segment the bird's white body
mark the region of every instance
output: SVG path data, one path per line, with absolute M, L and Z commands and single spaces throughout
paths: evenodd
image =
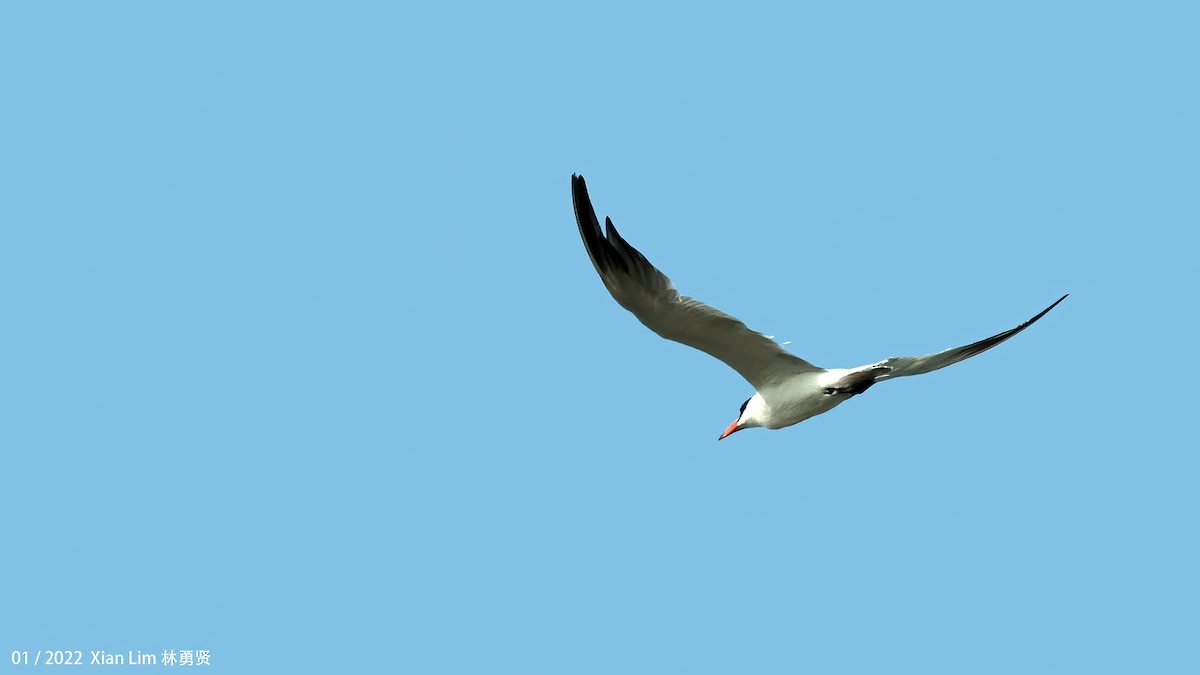
M 739 428 L 763 427 L 769 429 L 778 429 L 793 425 L 820 414 L 827 412 L 855 395 L 854 388 L 865 383 L 873 383 L 875 374 L 885 368 L 878 363 L 853 369 L 831 369 L 820 372 L 798 373 L 779 382 L 764 386 L 751 398 L 739 419 Z
M 820 414 L 827 412 L 849 398 L 849 396 L 840 394 L 828 395 L 823 393 L 817 381 L 821 376 L 809 374 L 804 374 L 761 392 L 756 392 L 737 422 L 739 429 L 759 427 L 770 429 L 778 429 L 793 425 Z
M 587 252 L 607 289 L 616 301 L 661 337 L 697 348 L 725 362 L 755 387 L 756 392 L 743 406 L 736 421 L 727 428 L 721 438 L 743 429 L 757 427 L 779 430 L 830 410 L 878 382 L 896 377 L 927 373 L 980 354 L 1019 333 L 1055 307 L 1066 295 L 1023 324 L 975 343 L 924 356 L 897 357 L 852 369 L 823 369 L 789 353 L 771 339 L 746 327 L 742 322 L 703 303 L 678 293 L 672 282 L 618 234 L 610 219 L 606 219 L 607 236 L 601 229 L 582 177 L 571 177 L 576 218 Z

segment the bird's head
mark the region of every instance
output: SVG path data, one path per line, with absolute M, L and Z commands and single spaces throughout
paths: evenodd
M 738 418 L 719 436 L 718 441 L 738 431 L 745 429 L 763 426 L 762 416 L 765 410 L 765 404 L 761 396 L 757 393 L 741 405 Z

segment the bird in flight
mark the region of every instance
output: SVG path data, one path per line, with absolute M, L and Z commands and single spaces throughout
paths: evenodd
M 723 431 L 718 440 L 744 429 L 760 427 L 777 430 L 829 411 L 847 399 L 862 393 L 876 383 L 893 378 L 927 373 L 978 355 L 1026 329 L 1065 299 L 1067 294 L 1021 325 L 974 343 L 925 356 L 895 357 L 856 368 L 823 369 L 789 353 L 771 338 L 750 329 L 738 319 L 678 292 L 671 281 L 620 235 L 608 217 L 602 231 L 582 176 L 572 175 L 573 208 L 586 250 L 604 285 L 618 303 L 659 336 L 696 348 L 726 363 L 748 381 L 757 392 L 741 406 L 738 417 Z

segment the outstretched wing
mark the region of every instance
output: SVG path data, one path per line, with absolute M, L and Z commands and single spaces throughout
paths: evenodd
M 582 176 L 572 175 L 572 187 L 574 208 L 580 232 L 589 255 L 604 284 L 616 301 L 661 337 L 696 348 L 726 363 L 757 388 L 792 374 L 806 372 L 819 372 L 823 370 L 789 353 L 771 339 L 748 328 L 744 323 L 701 302 L 678 293 L 672 282 L 640 253 L 620 236 L 610 219 L 606 218 L 607 237 L 601 229 Z
M 913 357 L 900 357 L 890 358 L 878 364 L 891 369 L 876 379 L 878 381 L 897 377 L 924 374 L 953 364 L 975 356 L 1007 340 L 1025 329 L 1041 318 L 1069 295 L 1068 293 L 1029 320 L 1012 329 L 968 345 L 951 349 L 935 354 Z

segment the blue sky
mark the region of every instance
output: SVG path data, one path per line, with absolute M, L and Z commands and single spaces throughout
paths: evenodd
M 1187 3 L 745 4 L 720 8 L 646 4 L 98 3 L 10 6 L 0 11 L 2 306 L 3 589 L 0 672 L 14 650 L 210 650 L 213 672 L 610 673 L 1196 673 L 1198 617 L 1193 354 L 1196 339 L 1197 11 Z M 752 389 L 717 360 L 653 336 L 611 300 L 587 260 L 571 215 L 569 176 L 585 174 L 596 206 L 685 292 L 737 316 L 823 367 L 847 367 L 964 344 L 1018 324 L 1067 291 L 1072 296 L 1028 332 L 976 359 L 930 375 L 884 384 L 828 414 L 780 432 L 749 431 L 715 442 Z

